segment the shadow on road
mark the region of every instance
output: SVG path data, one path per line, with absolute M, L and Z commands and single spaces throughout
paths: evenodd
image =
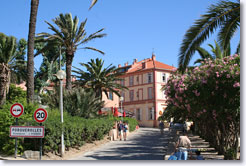
M 126 141 L 117 141 L 120 143 L 114 144 L 116 145 L 111 147 L 104 149 L 106 150 L 100 150 L 93 152 L 95 153 L 89 155 L 84 156 L 87 157 L 98 160 L 163 160 L 164 154 L 164 147 L 167 146 L 168 142 L 168 131 L 164 131 L 164 133 L 161 137 L 160 131 L 158 129 L 148 128 L 141 128 L 141 132 L 140 130 L 137 134 L 132 137 L 128 137 L 130 138 Z

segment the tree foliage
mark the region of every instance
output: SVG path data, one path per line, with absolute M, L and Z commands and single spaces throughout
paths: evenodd
M 84 45 L 88 43 L 89 41 L 106 36 L 106 34 L 102 33 L 101 32 L 105 29 L 101 29 L 96 32 L 89 35 L 88 36 L 85 30 L 85 27 L 87 20 L 86 18 L 78 27 L 79 20 L 77 16 L 76 15 L 73 19 L 71 13 L 66 13 L 68 14 L 60 14 L 59 16 L 52 20 L 53 22 L 57 27 L 46 21 L 45 21 L 48 25 L 50 30 L 54 32 L 53 34 L 48 33 L 44 32 L 43 33 L 39 33 L 37 37 L 37 42 L 44 41 L 55 42 L 65 50 L 66 62 L 66 88 L 70 90 L 72 89 L 71 76 L 71 69 L 74 56 L 74 52 L 75 53 L 77 49 L 88 49 L 99 52 L 99 53 L 104 54 L 104 52 L 92 47 L 87 47 L 89 46 L 78 48 L 80 45 Z
M 97 98 L 98 96 L 101 100 L 102 98 L 102 93 L 104 93 L 108 98 L 108 92 L 112 92 L 119 96 L 120 96 L 119 91 L 121 89 L 127 89 L 126 87 L 120 84 L 121 78 L 118 77 L 123 74 L 120 71 L 119 73 L 119 69 L 114 66 L 112 66 L 112 64 L 105 68 L 103 67 L 104 63 L 105 62 L 101 59 L 95 59 L 97 60 L 91 59 L 91 61 L 87 63 L 80 63 L 81 66 L 85 67 L 87 71 L 84 71 L 79 68 L 75 67 L 74 68 L 78 70 L 73 70 L 74 73 L 78 75 L 75 76 L 78 78 L 77 84 L 84 87 L 91 88 L 95 91 Z
M 173 74 L 164 88 L 168 104 L 167 111 L 162 115 L 168 119 L 173 117 L 177 120 L 184 121 L 188 119 L 194 122 L 199 134 L 209 140 L 211 144 L 217 148 L 220 153 L 226 154 L 228 150 L 232 148 L 236 151 L 238 146 L 238 139 L 240 132 L 240 55 L 234 55 L 220 59 L 210 60 L 212 59 L 207 59 L 198 67 L 191 70 L 187 70 L 184 74 L 177 72 Z
M 188 65 L 193 55 L 198 47 L 213 33 L 219 28 L 218 39 L 219 44 L 223 50 L 227 50 L 230 43 L 231 38 L 232 38 L 236 31 L 236 30 L 240 28 L 240 2 L 241 1 L 237 0 L 237 2 L 227 1 L 221 1 L 215 5 L 211 5 L 208 9 L 207 13 L 201 16 L 201 18 L 195 21 L 194 25 L 190 27 L 187 31 L 185 35 L 180 49 L 179 58 L 179 70 L 184 71 Z

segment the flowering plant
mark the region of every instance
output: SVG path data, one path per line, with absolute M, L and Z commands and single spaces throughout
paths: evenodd
M 184 74 L 177 71 L 175 71 L 164 88 L 168 106 L 166 112 L 162 115 L 167 118 L 173 117 L 176 119 L 182 119 L 183 121 L 188 119 L 193 121 L 199 126 L 199 130 L 205 137 L 208 133 L 211 137 L 211 128 L 217 130 L 212 132 L 218 134 L 218 129 L 220 132 L 219 138 L 224 134 L 231 134 L 230 130 L 233 130 L 234 134 L 239 135 L 240 119 L 240 56 L 236 54 L 236 55 L 226 57 L 222 59 L 210 60 L 212 59 L 207 59 L 199 66 L 187 69 Z M 224 140 L 220 143 L 224 144 Z

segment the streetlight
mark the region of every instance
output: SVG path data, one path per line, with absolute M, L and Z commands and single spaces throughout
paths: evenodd
M 64 138 L 63 125 L 63 92 L 62 88 L 63 80 L 64 78 L 65 80 L 66 74 L 63 70 L 60 70 L 56 73 L 58 74 L 55 74 L 58 79 L 59 79 L 60 85 L 60 89 L 59 87 L 60 93 L 60 97 L 59 106 L 61 114 L 62 131 L 61 140 L 61 155 L 63 158 L 65 150 L 64 142 Z
M 124 97 L 121 96 L 120 99 L 121 104 L 121 108 L 122 116 L 121 117 L 123 123 L 123 115 L 122 102 L 124 101 Z

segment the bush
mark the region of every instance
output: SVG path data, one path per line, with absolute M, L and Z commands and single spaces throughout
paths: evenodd
M 64 113 L 64 125 L 63 123 L 64 131 L 64 143 L 67 150 L 71 147 L 78 147 L 82 146 L 85 142 L 93 142 L 93 141 L 102 139 L 112 128 L 114 123 L 113 119 L 109 119 L 106 117 L 98 119 L 87 119 L 76 116 L 72 116 L 67 113 Z M 60 114 L 58 110 L 51 110 L 51 115 L 49 112 L 49 119 L 44 123 L 45 125 L 45 137 L 43 143 L 44 141 L 44 151 L 47 152 L 54 152 L 52 151 L 58 152 L 59 147 L 58 146 L 61 142 L 61 130 L 62 128 L 60 120 Z
M 172 75 L 164 89 L 167 99 L 168 106 L 163 116 L 167 118 L 173 117 L 177 120 L 186 120 L 186 119 L 194 121 L 199 134 L 203 137 L 210 141 L 211 145 L 215 147 L 221 154 L 233 154 L 230 150 L 231 148 L 237 151 L 237 141 L 240 134 L 240 55 L 234 55 L 219 59 L 213 60 L 207 59 L 199 66 L 187 71 L 184 73 L 179 73 L 178 71 Z
M 16 121 L 14 117 L 10 114 L 10 109 L 13 103 L 18 102 L 22 104 L 24 108 L 24 112 L 18 119 L 18 125 L 21 126 L 28 126 L 32 125 L 33 126 L 37 125 L 34 120 L 33 115 L 34 111 L 39 107 L 35 104 L 27 104 L 25 100 L 23 101 L 14 100 L 14 102 L 12 103 L 6 103 L 0 111 L 0 151 L 5 153 L 6 154 L 13 154 L 14 152 L 15 143 L 14 138 L 10 138 L 9 136 L 10 126 L 15 125 L 16 125 Z M 28 139 L 24 138 L 18 138 L 18 153 L 22 153 L 25 149 L 25 143 L 29 144 L 28 143 Z M 29 145 L 34 145 L 33 143 Z
M 105 101 L 101 101 L 100 98 L 96 98 L 96 93 L 91 90 L 86 90 L 82 88 L 75 88 L 69 91 L 65 90 L 63 92 L 64 110 L 68 112 L 70 115 L 75 116 L 79 116 L 87 119 L 89 118 L 93 118 L 97 117 L 97 113 L 103 106 Z M 47 105 L 51 108 L 54 109 L 59 107 L 59 91 L 57 88 L 53 91 L 48 91 L 48 94 L 46 94 L 42 95 L 42 103 L 43 105 Z

